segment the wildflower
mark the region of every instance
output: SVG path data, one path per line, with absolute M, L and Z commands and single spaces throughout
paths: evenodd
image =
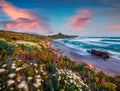
M 3 68 L 7 66 L 7 64 L 5 64 L 1 66 L 3 67 Z
M 11 86 L 10 90 L 14 90 L 13 86 L 12 88 Z
M 77 76 L 75 75 L 74 74 L 73 79 L 77 79 Z
M 6 71 L 5 69 L 0 69 L 0 73 L 2 73 Z
M 16 64 L 15 60 L 12 65 L 13 66 L 17 65 L 15 64 L 15 62 Z
M 98 77 L 94 77 L 94 79 L 93 79 L 96 83 L 99 82 L 99 78 Z
M 35 62 L 34 65 L 34 66 L 38 66 Z
M 32 84 L 37 88 L 40 86 L 36 83 Z
M 22 77 L 19 75 L 17 75 L 17 81 L 20 82 Z
M 41 80 L 41 82 L 44 82 L 44 80 Z
M 14 63 L 13 63 L 11 67 L 11 69 L 15 69 L 16 67 Z
M 38 71 L 38 70 L 35 71 L 37 75 Z
M 27 68 L 27 64 L 25 64 L 21 67 L 26 68 Z
M 69 75 L 68 76 L 71 80 L 73 77 Z
M 69 72 L 70 73 L 72 73 L 71 69 Z
M 15 81 L 13 80 L 8 80 L 7 84 L 8 82 L 8 86 L 9 86 L 15 83 Z
M 53 76 L 56 76 L 56 74 L 53 74 Z
M 18 60 L 20 62 L 23 60 Z
M 26 78 L 30 81 L 31 79 L 32 81 L 32 77 L 31 77 Z
M 27 81 L 23 81 L 18 84 L 18 88 L 22 88 L 26 91 L 28 91 L 28 86 L 26 82 Z
M 41 82 L 41 79 L 36 79 L 36 82 L 39 82 L 37 83 Z
M 23 68 L 18 67 L 16 70 L 17 71 L 19 71 Z
M 94 84 L 96 84 L 95 80 L 93 83 Z
M 39 71 L 43 73 L 45 71 L 41 70 Z
M 64 80 L 65 83 L 68 83 L 66 82 L 68 81 Z
M 37 89 L 40 85 L 41 87 L 41 79 L 36 79 L 36 83 L 33 84 Z
M 70 82 L 73 83 L 73 80 L 70 79 Z
M 10 78 L 12 78 L 16 76 L 16 74 L 12 73 L 7 76 Z
M 88 77 L 84 77 L 84 81 L 87 81 L 88 79 Z
M 101 83 L 105 83 L 105 80 L 103 79 L 101 79 Z
M 79 80 L 79 82 L 83 85 L 85 85 L 82 80 Z
M 58 74 L 61 74 L 61 72 L 62 71 L 58 70 Z
M 31 66 L 33 63 L 30 63 Z
M 60 81 L 61 80 L 61 76 L 59 76 L 58 80 Z
M 79 87 L 79 85 L 75 85 L 78 87 Z
M 36 78 L 40 78 L 42 76 L 38 75 L 37 74 Z
M 20 79 L 16 80 L 19 82 L 20 82 Z

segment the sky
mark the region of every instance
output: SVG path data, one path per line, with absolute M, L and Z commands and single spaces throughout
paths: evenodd
M 116 37 L 120 37 L 120 0 L 0 0 L 0 30 L 5 30 L 19 32 L 25 32 L 37 34 L 46 35 L 55 34 L 61 32 L 65 34 L 72 35 L 87 36 L 99 36 L 103 37 L 107 36 Z

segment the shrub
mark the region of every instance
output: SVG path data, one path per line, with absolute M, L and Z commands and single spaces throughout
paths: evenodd
M 15 45 L 13 45 L 8 42 L 1 40 L 0 41 L 0 60 L 3 60 L 4 59 L 8 56 L 12 54 L 13 54 L 13 53 L 15 49 Z

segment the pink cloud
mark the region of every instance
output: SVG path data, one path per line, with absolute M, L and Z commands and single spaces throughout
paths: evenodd
M 37 28 L 41 30 L 45 29 L 44 28 L 43 26 L 39 26 L 40 23 L 36 20 L 32 20 L 25 18 L 17 18 L 17 19 L 9 21 L 5 21 L 3 22 L 7 29 L 11 30 L 14 29 L 18 29 L 19 28 L 20 29 L 31 30 L 35 29 L 35 25 L 36 27 Z
M 17 29 L 22 31 L 23 32 L 25 31 L 26 33 L 26 30 L 30 32 L 34 32 L 41 33 L 50 32 L 50 29 L 48 28 L 47 21 L 41 17 L 35 14 L 34 13 L 27 10 L 18 8 L 11 5 L 11 4 L 4 0 L 0 0 L 0 6 L 3 13 L 4 11 L 4 14 L 8 16 L 11 20 L 7 21 L 1 21 L 0 23 L 2 23 L 3 27 L 8 30 L 17 30 Z
M 120 30 L 120 25 L 112 25 L 107 27 L 109 28 L 107 29 L 114 30 Z
M 90 23 L 91 21 L 91 17 L 90 19 L 91 12 L 88 10 L 78 10 L 75 15 L 69 18 L 69 22 L 66 23 L 65 26 L 70 27 L 76 30 L 82 30 L 83 28 L 84 27 Z

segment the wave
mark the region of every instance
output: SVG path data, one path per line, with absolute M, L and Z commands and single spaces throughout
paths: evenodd
M 88 38 L 83 37 L 85 38 L 78 37 L 77 38 L 67 39 L 62 39 L 56 40 L 59 42 L 70 48 L 71 48 L 72 51 L 78 54 L 83 55 L 90 55 L 87 51 L 87 50 L 96 49 L 101 51 L 101 50 L 105 52 L 108 52 L 113 56 L 111 57 L 120 58 L 120 37 L 114 37 L 116 38 L 112 37 L 103 37 L 105 38 L 99 37 L 97 37 L 93 38 L 95 37 L 90 38 L 86 37 Z

